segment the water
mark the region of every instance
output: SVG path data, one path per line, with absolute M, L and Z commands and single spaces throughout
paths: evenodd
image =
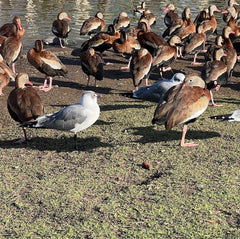
M 54 36 L 51 31 L 52 22 L 56 19 L 57 15 L 60 11 L 66 11 L 72 20 L 68 22 L 72 30 L 69 35 L 68 40 L 68 45 L 72 45 L 79 46 L 83 40 L 88 39 L 88 37 L 79 35 L 80 28 L 84 20 L 94 15 L 99 10 L 103 12 L 104 18 L 107 25 L 110 24 L 120 11 L 126 11 L 131 19 L 131 25 L 135 26 L 139 18 L 133 15 L 133 9 L 141 2 L 134 0 L 135 1 L 129 0 L 130 1 L 122 0 L 90 0 L 92 1 L 84 0 L 49 0 L 0 0 L 0 25 L 3 25 L 4 23 L 11 22 L 13 17 L 17 15 L 21 18 L 22 24 L 25 29 L 25 35 L 22 40 L 24 48 L 25 50 L 33 46 L 36 39 L 45 39 Z M 225 9 L 226 5 L 226 1 L 218 0 L 214 1 L 202 0 L 174 0 L 168 1 L 150 0 L 146 0 L 146 5 L 155 15 L 157 19 L 157 23 L 152 30 L 161 35 L 165 28 L 163 21 L 165 13 L 163 11 L 168 3 L 173 3 L 176 8 L 176 12 L 180 15 L 186 6 L 190 7 L 192 14 L 192 19 L 194 19 L 199 11 L 210 4 L 214 4 L 221 10 Z M 226 24 L 222 20 L 222 13 L 215 13 L 219 26 L 219 28 Z

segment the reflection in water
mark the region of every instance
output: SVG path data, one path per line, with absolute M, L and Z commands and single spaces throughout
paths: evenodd
M 57 14 L 61 11 L 66 11 L 72 20 L 68 22 L 72 30 L 69 35 L 69 44 L 81 44 L 82 41 L 89 37 L 79 35 L 80 28 L 83 22 L 90 17 L 94 16 L 97 11 L 103 11 L 104 19 L 107 25 L 112 23 L 113 19 L 118 15 L 120 11 L 126 11 L 131 19 L 131 26 L 136 25 L 138 18 L 133 15 L 133 9 L 140 4 L 141 1 L 134 0 L 130 1 L 122 0 L 62 0 L 59 1 L 54 0 L 0 0 L 1 11 L 0 14 L 0 26 L 7 22 L 11 22 L 14 16 L 17 15 L 21 18 L 22 24 L 25 29 L 25 35 L 22 40 L 25 49 L 32 47 L 36 39 L 43 39 L 54 36 L 51 31 L 52 23 L 57 17 Z M 157 23 L 153 28 L 154 31 L 160 34 L 164 31 L 165 27 L 163 20 L 165 13 L 163 11 L 168 3 L 173 3 L 176 8 L 176 12 L 180 15 L 186 6 L 190 7 L 192 14 L 192 19 L 194 19 L 199 11 L 210 4 L 216 4 L 219 9 L 222 10 L 226 7 L 226 1 L 218 0 L 170 0 L 165 0 L 161 1 L 157 0 L 146 0 L 146 5 L 155 15 L 157 19 Z M 221 27 L 223 26 L 222 15 L 221 13 L 216 13 L 217 20 Z

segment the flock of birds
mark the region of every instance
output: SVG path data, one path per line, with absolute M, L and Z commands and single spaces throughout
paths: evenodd
M 193 21 L 190 17 L 191 13 L 189 6 L 184 9 L 181 17 L 176 13 L 174 5 L 170 3 L 166 5 L 164 21 L 166 29 L 161 36 L 151 30 L 151 26 L 157 22 L 154 14 L 146 6 L 145 1 L 133 11 L 140 16 L 137 26 L 130 28 L 130 19 L 126 12 L 121 12 L 105 30 L 106 26 L 102 12 L 97 12 L 95 16 L 84 21 L 80 30 L 80 35 L 89 35 L 89 39 L 82 43 L 79 55 L 83 72 L 88 76 L 87 86 L 90 82 L 90 76 L 94 76 L 95 82 L 103 79 L 103 66 L 109 64 L 103 60 L 102 52 L 112 48 L 115 53 L 130 56 L 128 65 L 124 67 L 130 70 L 133 82 L 134 89 L 131 95 L 135 98 L 146 99 L 158 102 L 153 118 L 152 123 L 165 124 L 167 131 L 176 125 L 184 124 L 180 146 L 195 146 L 194 142 L 185 144 L 185 137 L 188 123 L 193 122 L 205 111 L 211 99 L 213 106 L 217 106 L 213 99 L 212 89 L 219 90 L 220 86 L 226 84 L 231 84 L 231 77 L 240 53 L 239 47 L 240 23 L 236 0 L 229 0 L 227 8 L 222 13 L 226 25 L 223 29 L 221 36 L 216 33 L 217 23 L 214 13 L 221 11 L 214 5 L 204 8 Z M 15 64 L 21 53 L 22 49 L 21 39 L 25 32 L 21 24 L 20 18 L 16 16 L 11 23 L 7 23 L 0 27 L 0 95 L 3 95 L 2 90 L 11 80 L 15 80 L 15 89 L 8 95 L 7 106 L 11 117 L 21 125 L 24 132 L 24 137 L 20 142 L 29 140 L 26 133 L 26 127 L 43 128 L 48 128 L 69 131 L 74 133 L 75 148 L 77 148 L 77 132 L 86 129 L 95 123 L 101 113 L 97 101 L 98 95 L 92 91 L 84 92 L 79 103 L 64 108 L 56 113 L 44 115 L 42 101 L 34 87 L 25 85 L 32 85 L 27 73 L 16 73 Z M 53 52 L 44 49 L 42 40 L 35 40 L 35 47 L 27 51 L 27 59 L 32 66 L 45 75 L 44 84 L 38 88 L 46 92 L 52 89 L 52 76 L 65 76 L 68 72 L 67 68 Z M 170 80 L 163 80 L 162 75 L 164 71 L 171 70 L 171 64 L 178 58 L 183 58 L 187 55 L 194 55 L 192 64 L 200 64 L 196 61 L 198 53 L 204 53 L 205 63 L 202 68 L 201 75 L 185 75 L 177 72 Z M 52 32 L 59 40 L 60 47 L 64 48 L 63 39 L 68 37 L 71 30 L 67 20 L 71 20 L 66 12 L 60 12 L 52 25 Z M 240 121 L 240 108 L 229 115 L 213 116 L 214 119 L 227 119 L 233 121 Z M 148 85 L 148 79 L 154 69 L 158 69 L 161 79 L 152 85 Z M 138 88 L 144 79 L 146 86 Z M 214 36 L 215 43 L 210 42 Z M 46 83 L 49 77 L 49 84 Z

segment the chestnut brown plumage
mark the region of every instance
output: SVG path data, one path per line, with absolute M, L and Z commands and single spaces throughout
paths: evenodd
M 153 56 L 155 52 L 158 47 L 164 45 L 168 45 L 167 41 L 157 34 L 153 32 L 150 32 L 149 33 L 147 24 L 145 22 L 141 22 L 141 27 L 142 29 L 138 32 L 137 37 L 138 40 L 142 48 L 146 48 Z
M 229 26 L 225 26 L 223 30 L 223 38 L 225 43 L 224 43 L 223 47 L 224 51 L 226 53 L 225 62 L 226 66 L 227 64 L 228 80 L 229 81 L 230 81 L 232 74 L 232 73 L 237 62 L 237 53 L 233 46 L 233 45 L 229 37 L 230 33 L 234 33 L 230 27 Z
M 88 76 L 87 86 L 89 86 L 90 78 L 91 75 L 95 77 L 95 87 L 97 86 L 96 83 L 97 79 L 99 81 L 103 80 L 103 61 L 101 55 L 95 52 L 93 48 L 89 48 L 89 49 L 81 54 L 81 63 L 83 72 Z
M 5 63 L 1 55 L 0 56 L 0 96 L 3 95 L 2 91 L 3 87 L 7 86 L 9 84 L 10 80 L 10 79 L 15 80 L 16 75 Z
M 83 23 L 80 30 L 80 35 L 84 35 L 88 34 L 91 37 L 92 34 L 100 33 L 99 32 L 104 30 L 105 26 L 105 21 L 103 20 L 103 16 L 102 12 L 98 11 L 95 15 L 95 17 L 91 17 L 83 22 Z
M 184 56 L 187 54 L 194 54 L 194 58 L 192 64 L 199 64 L 196 62 L 197 54 L 200 52 L 206 52 L 205 47 L 206 39 L 206 35 L 204 32 L 203 25 L 199 25 L 197 28 L 197 32 L 190 34 L 186 41 L 185 42 L 183 49 L 182 55 Z
M 116 39 L 113 43 L 112 47 L 113 47 L 114 52 L 124 54 L 131 54 L 134 49 L 136 50 L 141 48 L 139 41 L 134 38 L 135 37 L 128 36 L 128 34 L 123 30 L 121 31 L 120 32 L 120 38 Z
M 172 62 L 177 58 L 177 50 L 176 45 L 181 45 L 182 43 L 180 37 L 176 36 L 172 36 L 168 41 L 168 44 L 166 45 L 159 46 L 156 51 L 153 58 L 153 67 L 161 68 L 160 69 L 160 73 L 162 78 L 162 72 L 166 70 L 165 67 L 169 67 Z M 169 69 L 171 69 L 170 67 Z
M 156 24 L 156 18 L 154 14 L 148 9 L 146 9 L 142 14 L 140 18 L 140 22 L 141 21 L 144 19 L 147 21 L 149 26 L 151 26 L 155 24 Z
M 182 84 L 176 86 L 169 89 L 169 90 L 166 94 L 166 96 L 158 105 L 154 113 L 152 123 L 165 124 L 165 129 L 169 130 L 173 127 L 179 124 L 184 124 L 183 129 L 182 137 L 180 145 L 183 146 L 197 146 L 193 142 L 189 143 L 185 143 L 185 137 L 187 130 L 187 124 L 193 122 L 207 109 L 210 98 L 210 92 L 205 87 L 205 83 L 201 77 L 194 75 L 189 75 Z
M 179 18 L 175 21 L 166 29 L 162 35 L 164 38 L 168 36 L 178 35 L 181 39 L 182 40 L 183 40 L 189 35 L 194 32 L 195 32 L 195 26 L 193 22 L 190 17 L 191 12 L 189 7 L 185 7 L 182 13 L 182 18 Z
M 217 27 L 217 23 L 214 13 L 215 11 L 220 12 L 220 10 L 215 6 L 217 5 L 210 5 L 209 8 L 209 19 L 207 19 L 199 24 L 202 24 L 203 26 L 203 28 L 205 31 L 206 36 L 208 37 L 216 31 Z
M 125 12 L 120 12 L 117 18 L 116 17 L 113 21 L 114 28 L 117 30 L 125 30 L 130 27 L 130 18 L 129 18 L 127 13 Z
M 133 84 L 135 88 L 136 91 L 144 78 L 147 86 L 148 84 L 148 76 L 149 78 L 152 62 L 152 57 L 148 50 L 144 48 L 137 50 L 132 54 L 132 57 L 130 63 L 130 71 L 132 76 Z
M 213 54 L 213 60 L 211 61 L 206 62 L 202 70 L 201 76 L 205 81 L 208 89 L 210 90 L 211 96 L 212 105 L 215 106 L 221 106 L 216 104 L 215 104 L 213 99 L 213 95 L 211 90 L 214 88 L 218 91 L 221 85 L 223 85 L 227 83 L 228 77 L 227 67 L 226 64 L 220 59 L 223 57 L 224 53 L 223 48 L 215 48 Z
M 24 36 L 25 31 L 21 24 L 21 21 L 19 17 L 17 16 L 15 16 L 12 21 L 12 23 L 6 23 L 0 27 L 0 35 L 2 36 L 9 37 L 15 35 L 15 31 L 12 26 L 15 25 L 18 30 L 18 31 L 22 38 L 23 34 Z
M 164 22 L 167 27 L 169 27 L 175 23 L 178 19 L 180 19 L 179 15 L 175 12 L 175 8 L 174 4 L 170 3 L 169 3 L 164 10 L 164 12 L 166 12 L 165 16 L 164 17 Z
M 33 66 L 42 73 L 45 74 L 45 78 L 44 85 L 39 87 L 41 88 L 40 89 L 46 92 L 52 89 L 52 77 L 57 76 L 64 76 L 66 75 L 68 71 L 66 67 L 54 53 L 48 50 L 44 50 L 43 48 L 43 44 L 41 40 L 36 40 L 35 43 L 35 47 L 31 49 L 27 52 L 27 58 L 30 64 Z M 47 79 L 49 76 L 49 85 L 47 88 Z
M 0 53 L 7 64 L 9 66 L 11 63 L 12 65 L 12 69 L 14 73 L 16 73 L 15 68 L 15 63 L 20 55 L 22 51 L 22 47 L 21 36 L 22 35 L 18 34 L 18 29 L 14 23 L 11 27 L 13 31 L 13 35 L 5 39 L 0 47 Z
M 32 84 L 29 80 L 28 74 L 24 73 L 19 73 L 17 76 L 15 84 L 15 89 L 13 89 L 10 93 L 8 97 L 7 103 L 7 107 L 10 115 L 12 119 L 20 123 L 21 124 L 34 120 L 39 116 L 43 115 L 43 105 L 41 100 L 36 90 L 32 87 L 27 87 L 24 85 L 28 84 Z M 26 128 L 22 127 L 24 134 L 24 138 L 17 142 L 24 142 L 29 140 L 26 133 Z
M 65 12 L 60 12 L 57 17 L 57 20 L 54 21 L 52 25 L 52 30 L 53 34 L 57 36 L 59 39 L 59 41 L 61 48 L 64 48 L 64 45 L 63 47 L 61 38 L 67 38 L 69 33 L 71 30 L 68 23 L 65 19 L 70 20 L 72 19 L 66 14 L 68 13 Z
M 228 7 L 227 7 L 225 11 L 221 12 L 223 13 L 223 21 L 227 23 L 231 17 L 231 13 L 230 13 L 227 11 L 226 10 L 228 10 L 230 8 L 234 8 L 233 11 L 235 12 L 233 12 L 236 17 L 238 13 L 238 10 L 236 6 L 237 5 L 239 5 L 236 0 L 228 0 Z
M 95 51 L 104 52 L 104 51 L 109 49 L 112 47 L 113 43 L 115 40 L 120 38 L 120 34 L 118 30 L 117 32 L 112 24 L 111 23 L 108 27 L 108 28 L 107 32 L 101 32 L 97 34 L 90 39 L 86 41 L 83 42 L 81 46 L 81 50 L 82 52 L 88 50 L 89 48 L 93 48 Z

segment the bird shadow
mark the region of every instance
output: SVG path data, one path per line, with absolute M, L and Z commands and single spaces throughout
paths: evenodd
M 0 141 L 0 147 L 4 149 L 15 148 L 21 148 L 32 149 L 42 151 L 49 151 L 64 152 L 68 152 L 75 151 L 74 146 L 74 141 L 73 137 L 68 137 L 68 136 L 63 134 L 57 137 L 59 138 L 39 137 L 37 136 L 32 138 L 30 141 L 23 143 L 20 144 L 16 143 L 16 139 L 12 140 L 8 140 Z M 85 138 L 78 138 L 77 141 L 77 146 L 80 147 L 80 151 L 83 151 L 90 152 L 97 148 L 102 147 L 112 147 L 112 145 L 110 144 L 101 142 L 100 138 L 98 137 L 89 137 Z
M 216 100 L 218 103 L 221 103 L 234 104 L 239 105 L 240 104 L 240 100 L 232 98 L 219 98 Z
M 59 87 L 66 87 L 78 89 L 80 89 L 84 86 L 82 84 L 70 81 L 64 81 L 58 80 L 54 78 L 53 81 L 53 85 L 57 85 Z M 32 77 L 30 78 L 31 82 L 41 84 L 43 84 L 44 80 L 44 78 L 34 77 Z
M 70 65 L 77 66 L 81 66 L 81 62 L 79 57 L 79 59 L 77 58 L 68 58 L 63 56 L 59 56 L 59 58 L 64 65 Z
M 117 69 L 105 69 L 104 72 L 104 77 L 110 79 L 116 80 L 116 79 L 120 80 L 121 79 L 127 79 L 131 78 L 131 75 L 129 71 Z
M 154 129 L 154 126 L 151 126 L 147 127 L 135 127 L 127 129 L 129 130 L 133 130 L 133 135 L 138 135 L 142 136 L 137 142 L 144 144 L 148 143 L 163 142 L 169 141 L 178 140 L 180 141 L 182 136 L 182 131 L 172 130 L 168 131 L 164 129 L 165 130 L 160 130 Z M 189 130 L 188 129 L 186 136 L 186 140 L 197 139 L 206 139 L 211 138 L 218 137 L 222 136 L 219 133 L 211 131 L 210 131 Z
M 70 88 L 74 89 L 83 90 L 91 90 L 96 92 L 97 93 L 109 93 L 112 89 L 113 88 L 103 87 L 97 86 L 99 87 L 91 86 L 87 86 L 83 84 L 71 81 L 63 81 L 55 79 L 53 79 L 53 86 L 62 87 Z M 44 78 L 33 77 L 32 76 L 30 80 L 34 83 L 37 83 L 37 85 L 35 86 L 42 85 L 44 81 Z
M 153 106 L 147 106 L 143 104 L 142 105 L 138 104 L 137 106 L 135 103 L 137 102 L 133 102 L 134 104 L 130 105 L 132 104 L 120 104 L 110 105 L 106 105 L 100 106 L 101 112 L 106 111 L 118 110 L 122 110 L 131 108 L 136 109 L 136 108 L 140 109 L 144 108 L 145 109 Z

